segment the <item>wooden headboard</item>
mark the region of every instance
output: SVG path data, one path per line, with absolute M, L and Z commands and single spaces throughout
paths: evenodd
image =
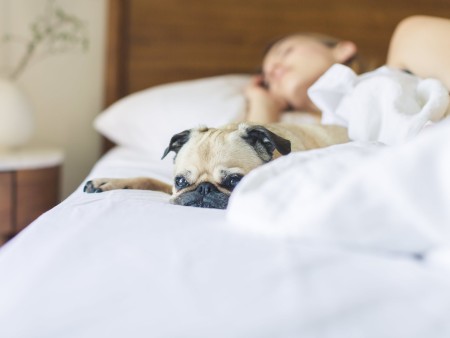
M 416 14 L 423 14 L 450 17 L 450 0 L 229 0 L 109 0 L 109 14 L 106 92 L 106 106 L 125 95 L 157 84 L 229 73 L 249 73 L 256 71 L 261 61 L 262 51 L 268 42 L 279 36 L 301 31 L 322 33 L 355 41 L 364 55 L 369 56 L 380 64 L 385 61 L 389 40 L 396 25 L 402 18 Z
M 315 31 L 356 41 L 364 54 L 375 57 L 380 63 L 384 62 L 390 37 L 395 26 L 402 18 L 415 14 L 424 14 L 450 17 L 450 5 L 448 0 L 258 0 L 109 0 L 109 36 L 106 104 L 110 104 L 124 95 L 153 85 L 175 81 L 235 72 L 255 72 L 260 62 L 262 50 L 267 43 L 276 37 L 299 31 Z

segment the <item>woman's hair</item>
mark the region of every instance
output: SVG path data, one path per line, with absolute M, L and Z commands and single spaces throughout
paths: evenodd
M 374 66 L 369 64 L 361 55 L 361 54 L 357 52 L 351 57 L 343 63 L 345 65 L 351 68 L 355 73 L 360 74 L 374 69 Z M 334 37 L 319 33 L 305 32 L 297 33 L 292 35 L 299 36 L 303 36 L 312 38 L 330 48 L 334 48 L 341 40 Z M 271 50 L 274 45 L 287 37 L 288 36 L 284 36 L 274 40 L 267 45 L 263 52 L 263 57 Z

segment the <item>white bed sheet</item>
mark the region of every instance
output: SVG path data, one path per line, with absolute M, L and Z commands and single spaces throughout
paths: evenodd
M 415 256 L 367 250 L 307 239 L 271 237 L 241 230 L 227 221 L 226 211 L 177 206 L 168 203 L 168 194 L 146 191 L 121 190 L 98 194 L 84 194 L 81 187 L 68 199 L 41 217 L 0 250 L 0 336 L 6 338 L 51 337 L 234 337 L 303 337 L 379 338 L 384 337 L 450 337 L 450 271 L 430 265 Z M 134 150 L 117 148 L 104 157 L 94 168 L 89 177 L 124 177 L 148 174 L 167 181 L 171 180 L 171 161 L 151 158 Z

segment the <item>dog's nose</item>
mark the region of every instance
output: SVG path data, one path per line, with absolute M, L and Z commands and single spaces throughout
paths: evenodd
M 197 188 L 196 189 L 197 192 L 205 196 L 211 192 L 215 191 L 219 191 L 218 190 L 212 183 L 206 182 L 202 182 L 204 183 L 199 184 Z

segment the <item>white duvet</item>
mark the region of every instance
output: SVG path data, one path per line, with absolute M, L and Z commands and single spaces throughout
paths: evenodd
M 285 157 L 255 171 L 244 179 L 234 194 L 228 211 L 177 206 L 169 204 L 167 195 L 155 192 L 125 190 L 96 194 L 83 194 L 81 187 L 61 204 L 41 217 L 0 250 L 0 336 L 7 338 L 118 337 L 293 338 L 381 338 L 439 338 L 450 337 L 450 268 L 448 252 L 450 126 L 447 122 L 422 134 L 417 140 L 403 146 L 383 149 L 376 144 L 355 143 Z M 169 182 L 171 178 L 171 160 L 159 161 L 134 150 L 117 148 L 99 162 L 88 178 L 104 176 L 123 177 L 147 174 Z
M 417 254 L 424 254 L 436 249 L 450 249 L 450 160 L 450 119 L 429 128 L 414 140 L 401 146 L 389 147 L 376 143 L 353 142 L 307 152 L 293 153 L 270 163 L 250 173 L 238 186 L 231 197 L 227 218 L 241 229 L 265 234 L 312 239 L 371 249 Z

